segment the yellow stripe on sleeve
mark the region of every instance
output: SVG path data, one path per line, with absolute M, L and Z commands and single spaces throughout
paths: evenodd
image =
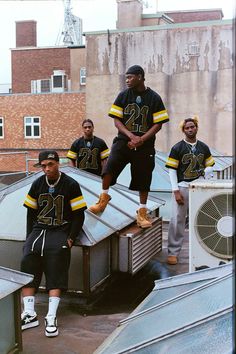
M 67 154 L 67 157 L 72 159 L 76 160 L 77 156 L 77 153 L 73 152 L 74 151 L 69 150 Z
M 29 195 L 27 194 L 26 198 L 24 202 L 24 205 L 33 209 L 37 209 L 38 208 L 37 204 L 37 200 L 33 198 Z
M 123 118 L 123 109 L 121 107 L 114 105 L 112 105 L 111 110 L 110 108 L 109 114 L 113 115 L 119 118 Z
M 87 206 L 85 201 L 83 197 L 84 196 L 80 196 L 80 197 L 75 198 L 71 200 L 70 201 L 72 211 L 82 208 L 83 208 Z
M 167 167 L 170 167 L 176 169 L 178 168 L 179 162 L 178 160 L 168 157 L 166 164 Z
M 205 162 L 205 165 L 206 167 L 213 166 L 215 162 L 212 156 L 211 156 L 207 158 Z
M 105 149 L 107 150 L 102 151 L 100 155 L 101 155 L 101 158 L 102 160 L 108 157 L 109 155 L 109 149 Z
M 153 114 L 153 123 L 160 123 L 166 121 L 170 120 L 169 119 L 169 117 L 167 111 L 168 110 L 162 110 L 164 111 L 157 112 Z

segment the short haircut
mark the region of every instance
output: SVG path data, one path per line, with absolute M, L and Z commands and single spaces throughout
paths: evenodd
M 85 123 L 89 123 L 93 126 L 91 127 L 94 127 L 93 121 L 90 119 L 84 119 L 82 123 L 82 127 L 83 127 Z

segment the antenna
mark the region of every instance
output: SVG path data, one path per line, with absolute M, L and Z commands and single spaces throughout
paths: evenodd
M 62 41 L 64 45 L 82 45 L 82 19 L 72 14 L 71 1 L 72 0 L 63 0 L 64 6 L 64 21 L 63 28 L 57 39 L 57 46 Z

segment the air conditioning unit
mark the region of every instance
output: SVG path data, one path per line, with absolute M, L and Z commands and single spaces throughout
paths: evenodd
M 225 263 L 231 261 L 233 256 L 233 219 L 232 180 L 208 180 L 210 181 L 201 180 L 190 183 L 189 196 L 189 271 L 192 272 L 203 267 L 216 267 L 223 262 Z

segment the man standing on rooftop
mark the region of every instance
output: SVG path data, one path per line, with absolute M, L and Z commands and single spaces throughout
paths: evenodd
M 139 192 L 140 202 L 139 208 L 137 211 L 137 223 L 139 227 L 146 228 L 153 226 L 147 213 L 147 200 L 152 178 L 152 174 L 155 164 L 155 150 L 154 146 L 156 134 L 160 131 L 162 124 L 170 120 L 160 95 L 144 84 L 145 78 L 145 74 L 143 68 L 138 65 L 133 65 L 125 73 L 127 88 L 118 94 L 109 112 L 109 116 L 114 119 L 114 123 L 118 131 L 117 137 L 115 137 L 110 154 L 102 175 L 103 179 L 102 184 L 102 192 L 97 203 L 88 209 L 95 214 L 102 212 L 106 207 L 111 198 L 108 193 L 110 186 L 115 184 L 119 175 L 129 162 L 131 166 L 131 180 L 129 189 L 134 190 Z

